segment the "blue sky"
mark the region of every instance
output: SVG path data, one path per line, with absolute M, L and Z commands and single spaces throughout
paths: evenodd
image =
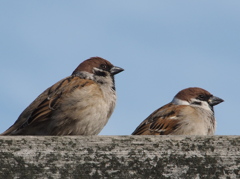
M 182 89 L 189 87 L 202 87 L 216 96 L 220 97 L 226 101 L 215 107 L 217 123 L 216 135 L 239 135 L 240 118 L 238 120 L 240 89 L 240 1 L 236 0 L 228 1 L 217 0 L 209 1 L 205 0 L 199 1 L 182 0 L 164 1 L 155 0 L 149 1 L 134 0 L 128 1 L 112 1 L 108 0 L 98 1 L 65 1 L 61 0 L 43 1 L 0 1 L 0 80 L 1 84 L 0 93 L 0 133 L 12 125 L 21 113 L 41 92 L 61 79 L 71 74 L 78 64 L 90 57 L 99 56 L 126 70 L 116 76 L 116 84 L 118 99 L 114 113 L 100 135 L 130 135 L 140 123 L 156 109 L 171 101 L 175 94 Z

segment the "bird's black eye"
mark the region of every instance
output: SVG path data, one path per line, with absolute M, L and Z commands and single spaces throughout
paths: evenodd
M 109 69 L 107 68 L 109 67 L 105 64 L 101 64 L 100 67 L 100 69 L 105 70 Z
M 199 100 L 206 100 L 206 96 L 202 94 L 201 93 L 198 97 Z

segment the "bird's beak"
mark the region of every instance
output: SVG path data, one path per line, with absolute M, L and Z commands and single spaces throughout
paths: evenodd
M 124 71 L 124 69 L 116 66 L 115 66 L 110 69 L 110 73 L 113 75 L 117 74 L 123 71 Z
M 208 103 L 212 106 L 214 106 L 224 101 L 224 100 L 215 96 L 212 96 L 208 101 Z

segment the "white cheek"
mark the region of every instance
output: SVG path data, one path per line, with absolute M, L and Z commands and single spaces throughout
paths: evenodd
M 172 101 L 173 104 L 180 105 L 190 105 L 190 103 L 184 100 L 179 99 L 175 97 L 174 97 Z
M 204 109 L 212 111 L 208 103 L 204 101 L 203 103 L 202 101 L 202 108 L 204 108 Z
M 191 100 L 193 104 L 190 105 L 193 106 L 194 106 L 202 108 L 209 111 L 213 111 L 212 110 L 209 105 L 208 102 L 204 101 L 202 101 L 195 99 L 191 99 Z M 201 103 L 201 105 L 197 105 L 193 103 L 195 102 L 197 102 Z

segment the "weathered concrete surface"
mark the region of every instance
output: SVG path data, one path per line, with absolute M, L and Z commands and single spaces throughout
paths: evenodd
M 229 178 L 240 178 L 240 136 L 213 136 L 209 137 L 197 136 L 190 137 L 182 136 L 91 136 L 85 137 L 81 136 L 61 137 L 47 137 L 17 136 L 13 137 L 7 136 L 0 136 L 0 178 L 22 178 L 26 179 L 43 178 L 130 178 Z

